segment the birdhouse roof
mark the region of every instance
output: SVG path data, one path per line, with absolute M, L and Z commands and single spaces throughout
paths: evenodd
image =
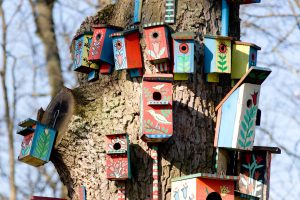
M 193 39 L 195 38 L 195 34 L 192 32 L 177 32 L 173 34 L 172 33 L 172 38 L 175 39 Z
M 215 110 L 218 110 L 234 91 L 244 83 L 249 83 L 259 85 L 261 85 L 271 72 L 271 71 L 269 68 L 257 67 L 252 66 L 246 73 L 238 82 L 230 91 L 222 100 L 218 105 Z
M 74 36 L 73 40 L 75 40 L 84 35 L 91 35 L 94 33 L 91 31 L 87 31 L 85 32 L 84 32 Z
M 30 118 L 26 118 L 28 119 L 21 121 L 18 125 L 18 126 L 25 127 L 29 127 L 34 125 L 38 123 L 37 121 Z
M 145 81 L 157 81 L 172 82 L 173 80 L 173 74 L 144 74 L 143 79 Z
M 261 146 L 253 146 L 253 151 L 265 151 L 275 154 L 281 154 L 281 149 L 279 147 L 275 147 Z
M 180 177 L 174 178 L 173 177 L 172 182 L 174 182 L 184 180 L 195 178 L 203 178 L 207 179 L 222 180 L 226 180 L 235 181 L 239 179 L 239 177 L 237 176 L 219 175 L 215 174 L 203 173 L 196 173 L 198 174 L 194 174 Z
M 218 35 L 210 35 L 208 34 L 203 37 L 213 39 L 226 40 L 233 40 L 233 37 L 224 36 Z
M 117 132 L 109 133 L 105 134 L 106 137 L 115 136 L 121 136 L 125 135 L 128 136 L 126 132 L 120 131 L 115 131 Z
M 234 194 L 235 197 L 240 197 L 242 199 L 257 200 L 261 199 L 258 197 L 243 193 L 239 192 L 241 191 L 236 191 L 235 189 Z
M 235 41 L 232 43 L 239 45 L 249 46 L 254 48 L 258 50 L 262 50 L 260 49 L 262 48 L 252 43 L 245 42 L 239 41 Z
M 143 28 L 151 28 L 159 26 L 167 26 L 167 24 L 163 22 L 153 22 L 151 23 L 145 24 L 144 23 Z
M 110 37 L 116 37 L 123 36 L 133 33 L 137 32 L 140 30 L 137 28 L 133 28 L 135 29 L 130 29 L 115 33 L 111 34 Z
M 97 24 L 99 25 L 95 25 L 91 26 L 95 29 L 100 28 L 106 28 L 117 29 L 121 31 L 122 29 L 123 31 L 123 28 L 118 26 L 111 25 L 105 24 Z

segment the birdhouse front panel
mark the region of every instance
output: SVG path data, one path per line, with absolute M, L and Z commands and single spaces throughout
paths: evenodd
M 127 63 L 127 57 L 126 53 L 125 40 L 123 36 L 119 36 L 121 37 L 114 37 L 113 40 L 113 48 L 115 64 L 115 70 L 121 70 L 126 69 L 128 68 Z
M 107 179 L 112 180 L 125 180 L 130 178 L 131 177 L 130 164 L 130 155 L 129 142 L 128 135 L 125 133 L 114 133 L 116 134 L 112 134 L 106 135 L 106 167 Z
M 220 200 L 218 199 L 227 200 L 234 200 L 234 188 L 235 182 L 238 177 L 228 176 L 217 176 L 213 174 L 204 174 L 198 173 L 200 174 L 195 174 L 177 178 L 172 179 L 171 188 L 171 199 L 174 200 L 195 199 L 198 200 Z
M 241 161 L 239 166 L 240 176 L 238 187 L 240 192 L 250 195 L 258 197 L 263 200 L 269 199 L 270 177 L 271 163 L 271 159 L 272 153 L 276 154 L 280 154 L 281 150 L 276 147 L 263 147 L 255 146 L 252 152 L 241 152 Z
M 215 136 L 215 141 L 217 141 L 217 147 L 231 148 L 235 149 L 248 150 L 252 150 L 253 144 L 254 143 L 255 129 L 256 115 L 258 107 L 258 102 L 260 90 L 260 85 L 256 85 L 247 83 L 244 83 L 232 93 L 222 106 L 220 112 L 218 113 L 222 117 L 218 116 L 219 122 L 217 128 L 216 127 L 217 132 Z
M 156 25 L 155 22 L 152 26 L 152 24 L 148 25 L 148 24 L 144 26 L 144 35 L 146 46 L 146 53 L 149 61 L 153 61 L 151 62 L 156 63 L 164 62 L 170 59 L 169 44 L 168 35 L 168 31 L 167 27 L 162 24 L 163 25 Z
M 217 36 L 210 36 L 206 35 L 204 39 L 204 60 L 204 72 L 207 73 L 231 73 L 231 38 L 227 37 Z
M 251 66 L 256 66 L 257 58 L 257 50 L 260 50 L 260 47 L 250 43 L 240 42 L 235 42 L 233 43 L 232 56 L 232 66 L 231 79 L 239 79 L 244 75 L 245 75 Z
M 170 74 L 157 74 L 155 75 L 144 75 L 144 78 L 142 88 L 142 96 L 141 119 L 141 136 L 144 141 L 149 142 L 159 142 L 164 141 L 171 137 L 173 133 L 172 93 L 172 84 L 173 76 Z
M 194 40 L 173 40 L 174 47 L 174 68 L 173 72 L 176 73 L 194 73 Z
M 243 4 L 260 3 L 262 1 L 260 0 L 226 0 L 230 3 Z
M 86 32 L 85 34 L 79 35 L 75 38 L 75 52 L 74 56 L 73 67 L 74 71 L 76 71 L 84 73 L 88 73 L 92 71 L 93 70 L 99 69 L 99 66 L 95 63 L 90 62 L 88 59 L 88 57 L 90 49 L 90 45 L 92 41 L 92 32 Z
M 33 166 L 39 166 L 49 161 L 49 160 L 53 145 L 56 134 L 55 130 L 48 127 L 33 120 L 32 121 L 32 125 L 31 123 L 28 127 L 26 126 L 17 133 L 21 134 L 24 136 L 21 146 L 21 151 L 18 157 L 18 161 L 19 160 Z M 20 124 L 20 126 L 24 126 L 24 122 L 25 123 L 25 125 L 27 120 Z M 32 130 L 32 132 L 26 131 L 26 129 L 31 130 Z M 26 132 L 26 135 L 22 134 L 22 133 Z
M 101 56 L 102 49 L 104 44 L 104 41 L 106 37 L 106 30 L 103 26 L 103 28 L 96 28 L 95 26 L 93 34 L 92 41 L 91 45 L 88 59 L 91 61 L 99 61 Z

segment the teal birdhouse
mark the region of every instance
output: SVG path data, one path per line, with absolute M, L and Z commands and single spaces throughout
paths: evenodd
M 217 112 L 218 112 L 215 139 L 215 147 L 219 147 L 236 149 L 245 150 L 252 150 L 255 135 L 256 117 L 258 109 L 259 101 L 260 90 L 260 86 L 267 77 L 271 73 L 271 69 L 256 67 L 251 67 L 247 72 L 233 88 L 223 99 L 220 103 L 216 108 Z
M 230 37 L 219 36 L 205 35 L 204 40 L 204 73 L 207 74 L 207 82 L 219 82 L 219 74 L 221 73 L 230 74 L 231 72 L 231 42 L 232 38 Z
M 21 151 L 19 157 L 18 155 L 18 160 L 33 166 L 40 166 L 48 162 L 50 157 L 55 138 L 56 134 L 56 130 L 52 129 L 41 123 L 29 118 L 24 121 L 20 122 L 19 125 L 22 128 L 18 130 L 17 134 L 24 136 L 21 147 Z
M 194 40 L 195 34 L 191 32 L 180 32 L 172 34 L 173 41 L 173 45 L 174 65 L 173 71 L 174 75 L 174 80 L 187 80 L 188 78 L 188 74 L 193 73 L 194 73 Z M 186 77 L 184 78 L 180 78 L 178 77 Z

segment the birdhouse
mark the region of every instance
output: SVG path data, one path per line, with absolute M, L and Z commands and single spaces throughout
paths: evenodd
M 175 74 L 183 74 L 194 73 L 194 40 L 195 34 L 191 32 L 177 32 L 179 33 L 172 34 L 173 42 L 174 65 L 173 73 Z M 175 76 L 174 74 L 174 78 L 175 80 Z
M 146 53 L 149 61 L 153 63 L 163 63 L 170 60 L 169 43 L 168 36 L 169 38 L 169 32 L 167 26 L 162 22 L 159 22 L 155 23 L 145 24 L 143 27 L 144 31 L 144 35 L 146 46 Z
M 112 39 L 115 64 L 115 70 L 132 69 L 141 69 L 142 67 L 142 56 L 140 46 L 140 34 L 138 29 L 130 29 L 132 30 L 127 30 L 122 32 L 118 32 L 110 35 Z
M 235 196 L 234 200 L 259 200 L 259 198 L 254 196 L 242 193 L 238 191 L 234 191 L 234 196 Z
M 245 150 L 252 150 L 253 142 L 254 144 L 256 117 L 258 108 L 260 91 L 260 86 L 267 77 L 271 72 L 271 70 L 266 68 L 251 67 L 247 72 L 240 80 L 224 98 L 216 108 L 217 113 L 217 123 L 216 128 L 215 141 L 214 146 L 219 147 L 236 149 Z
M 48 162 L 50 157 L 56 134 L 55 130 L 46 126 L 46 125 L 42 124 L 36 121 L 29 118 L 24 121 L 20 122 L 19 124 L 22 128 L 18 130 L 17 134 L 24 136 L 21 147 L 21 151 L 17 159 L 32 166 L 40 166 Z
M 231 79 L 240 79 L 247 71 L 251 66 L 256 66 L 257 58 L 257 50 L 258 50 L 262 49 L 254 44 L 244 42 L 236 41 L 234 43 L 233 41 L 232 52 L 232 56 L 231 75 Z
M 260 0 L 226 0 L 230 3 L 241 4 L 248 4 L 255 3 L 259 3 L 262 1 Z
M 230 37 L 216 36 L 209 35 L 205 35 L 204 40 L 204 71 L 207 75 L 207 81 L 210 82 L 218 82 L 218 74 L 223 73 L 230 74 L 231 72 L 231 42 L 232 38 Z
M 80 186 L 78 190 L 79 194 L 79 200 L 86 200 L 86 187 L 84 186 Z
M 171 200 L 191 199 L 208 200 L 234 200 L 234 189 L 235 183 L 238 179 L 238 176 L 218 176 L 215 174 L 198 173 L 196 174 L 175 178 L 171 180 Z
M 135 24 L 140 23 L 141 19 L 141 14 L 143 1 L 141 0 L 134 0 L 135 4 L 134 2 L 134 14 L 133 23 Z
M 176 23 L 175 22 L 176 14 L 175 10 L 176 8 L 176 1 L 174 0 L 166 0 L 165 5 L 165 23 L 172 24 Z
M 125 180 L 131 178 L 130 163 L 130 155 L 129 142 L 128 135 L 125 133 L 114 133 L 116 134 L 112 134 L 106 135 L 106 169 L 107 179 L 112 180 Z
M 58 198 L 48 197 L 34 196 L 33 196 L 29 199 L 32 200 L 65 200 L 67 199 Z
M 142 90 L 141 118 L 141 138 L 146 142 L 160 142 L 165 141 L 171 137 L 173 133 L 172 93 L 172 86 L 173 74 L 152 74 L 150 75 L 144 75 L 143 79 Z
M 258 197 L 262 200 L 269 200 L 270 179 L 271 159 L 271 154 L 280 154 L 281 150 L 276 147 L 270 147 L 254 146 L 253 151 L 249 152 L 241 152 L 241 159 L 239 167 L 240 176 L 238 186 L 240 192 L 250 195 Z
M 95 63 L 89 61 L 88 58 L 90 47 L 92 41 L 92 37 L 93 33 L 91 32 L 86 32 L 84 33 L 79 35 L 74 38 L 75 44 L 75 51 L 74 56 L 73 67 L 74 71 L 76 71 L 84 73 L 89 73 L 94 70 L 98 70 L 99 68 L 99 66 Z

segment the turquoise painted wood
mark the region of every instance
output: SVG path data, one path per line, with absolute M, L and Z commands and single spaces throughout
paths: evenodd
M 229 6 L 227 0 L 222 0 L 222 13 L 221 24 L 222 22 L 221 27 L 221 35 L 224 36 L 228 36 L 229 24 Z
M 134 16 L 133 23 L 135 24 L 140 23 L 141 19 L 141 15 L 142 5 L 143 1 L 141 0 L 135 0 L 134 9 Z
M 173 72 L 176 73 L 194 73 L 194 34 L 192 33 L 187 33 L 181 32 L 183 33 L 176 33 L 172 35 L 173 39 L 173 47 L 174 63 L 174 67 Z
M 95 81 L 99 79 L 99 72 L 95 70 L 91 71 L 88 75 L 88 79 L 86 79 L 90 82 Z
M 27 119 L 19 124 L 22 128 L 16 133 L 24 136 L 21 147 L 21 151 L 18 157 L 18 161 L 19 160 L 30 165 L 36 166 L 36 167 L 44 164 L 48 162 L 50 157 L 56 134 L 56 132 L 54 129 L 50 128 L 43 124 L 31 119 Z
M 131 79 L 132 78 L 134 78 L 143 76 L 142 71 L 142 69 L 130 69 L 129 71 Z
M 176 14 L 175 10 L 176 12 L 176 0 L 166 0 L 165 9 L 165 23 L 170 24 L 174 24 L 175 22 Z

